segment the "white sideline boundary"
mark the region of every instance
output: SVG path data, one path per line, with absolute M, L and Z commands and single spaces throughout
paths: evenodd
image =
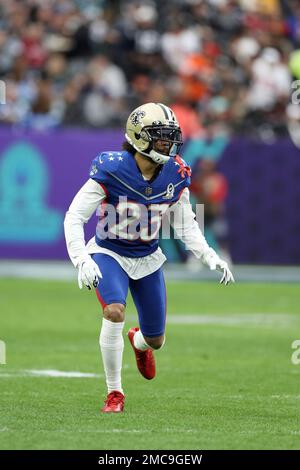
M 0 278 L 16 278 L 46 280 L 69 281 L 76 281 L 77 275 L 76 270 L 69 261 L 47 261 L 43 260 L 39 261 L 27 260 L 0 260 Z M 237 283 L 238 282 L 300 282 L 300 266 L 261 266 L 237 265 L 232 268 Z M 164 266 L 164 272 L 165 276 L 168 281 L 213 281 L 217 282 L 220 278 L 220 273 L 213 272 L 201 265 L 200 260 L 196 272 L 190 269 L 187 265 L 175 263 L 166 263 Z
M 264 313 L 242 314 L 219 315 L 215 314 L 176 314 L 168 313 L 166 323 L 170 325 L 208 325 L 231 326 L 252 326 L 256 327 L 263 326 L 279 327 L 290 326 L 298 322 L 300 323 L 300 315 L 287 313 Z M 126 321 L 137 322 L 137 315 L 129 314 L 124 316 Z
M 104 378 L 103 374 L 87 373 L 71 371 L 62 371 L 50 369 L 36 370 L 37 369 L 29 370 L 23 370 L 12 372 L 8 372 L 0 373 L 0 378 L 19 377 L 40 377 L 63 378 Z
M 77 429 L 75 433 L 81 433 L 85 434 L 89 433 L 96 434 L 94 433 L 101 434 L 121 433 L 134 434 L 138 434 L 151 433 L 154 431 L 151 429 L 120 429 L 116 428 L 110 429 L 102 429 L 96 428 L 94 429 Z M 163 433 L 174 433 L 176 434 L 184 432 L 185 433 L 189 433 L 198 434 L 200 430 L 196 429 L 169 428 L 165 428 L 160 431 Z M 69 434 L 71 432 L 67 429 L 56 429 L 52 430 L 46 429 L 39 429 L 39 432 L 44 433 L 65 433 Z M 0 432 L 16 432 L 6 427 L 4 428 L 0 428 Z

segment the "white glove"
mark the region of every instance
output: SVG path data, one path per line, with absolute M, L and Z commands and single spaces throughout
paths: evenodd
M 88 255 L 85 255 L 79 262 L 77 266 L 78 270 L 78 285 L 81 290 L 84 284 L 90 290 L 92 286 L 97 287 L 99 283 L 100 278 L 102 278 L 101 272 L 98 266 L 92 258 Z
M 234 283 L 235 281 L 233 275 L 230 270 L 228 266 L 227 262 L 226 262 L 220 258 L 212 248 L 211 248 L 203 255 L 202 260 L 210 269 L 211 270 L 217 270 L 223 273 L 223 275 L 220 281 L 221 284 L 225 284 L 226 285 L 230 283 L 230 282 Z

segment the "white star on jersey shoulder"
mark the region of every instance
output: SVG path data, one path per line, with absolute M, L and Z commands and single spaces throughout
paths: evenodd
M 110 159 L 108 160 L 113 161 L 115 157 L 112 156 L 108 158 Z M 118 157 L 118 159 L 119 161 L 123 161 L 123 157 L 119 156 L 121 157 Z
M 115 157 L 114 158 L 113 154 L 108 154 L 110 155 L 109 158 L 110 161 L 114 161 Z M 123 161 L 123 157 L 122 156 L 118 156 L 118 160 L 121 161 Z M 99 158 L 99 163 L 102 164 L 104 163 L 101 158 L 100 156 Z

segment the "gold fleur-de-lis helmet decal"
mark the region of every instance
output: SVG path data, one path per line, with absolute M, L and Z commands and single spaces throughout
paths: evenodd
M 136 126 L 141 123 L 142 118 L 144 117 L 146 113 L 143 111 L 139 110 L 134 112 L 133 112 L 130 117 L 130 120 L 133 125 Z

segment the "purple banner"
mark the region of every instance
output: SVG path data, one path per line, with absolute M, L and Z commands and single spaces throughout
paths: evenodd
M 20 133 L 7 128 L 0 128 L 0 257 L 6 259 L 67 259 L 67 255 L 63 231 L 63 221 L 65 213 L 76 192 L 89 177 L 89 169 L 92 159 L 100 152 L 108 149 L 119 150 L 124 137 L 120 131 L 108 130 L 94 131 L 70 130 L 60 130 L 46 134 L 36 133 Z M 86 239 L 90 238 L 95 230 L 95 215 L 86 226 Z
M 229 220 L 230 234 L 230 249 L 234 261 L 238 263 L 257 264 L 283 264 L 300 265 L 300 151 L 289 138 L 280 139 L 274 143 L 270 144 L 238 138 L 232 141 L 226 149 L 220 162 L 220 168 L 227 178 L 229 183 L 229 196 L 227 202 L 227 215 Z
M 100 152 L 106 150 L 119 150 L 123 139 L 123 133 L 118 130 L 87 131 L 79 130 L 60 130 L 45 134 L 28 132 L 21 133 L 9 128 L 0 128 L 0 257 L 6 259 L 67 259 L 63 229 L 63 221 L 65 213 L 76 192 L 88 178 L 88 172 L 91 161 Z M 227 212 L 230 230 L 230 244 L 233 261 L 237 263 L 282 264 L 300 264 L 300 246 L 299 242 L 300 224 L 300 152 L 288 138 L 269 145 L 244 139 L 234 139 L 226 149 L 219 165 L 229 182 L 229 195 L 227 203 Z M 86 228 L 86 240 L 94 234 L 96 220 L 94 215 Z

